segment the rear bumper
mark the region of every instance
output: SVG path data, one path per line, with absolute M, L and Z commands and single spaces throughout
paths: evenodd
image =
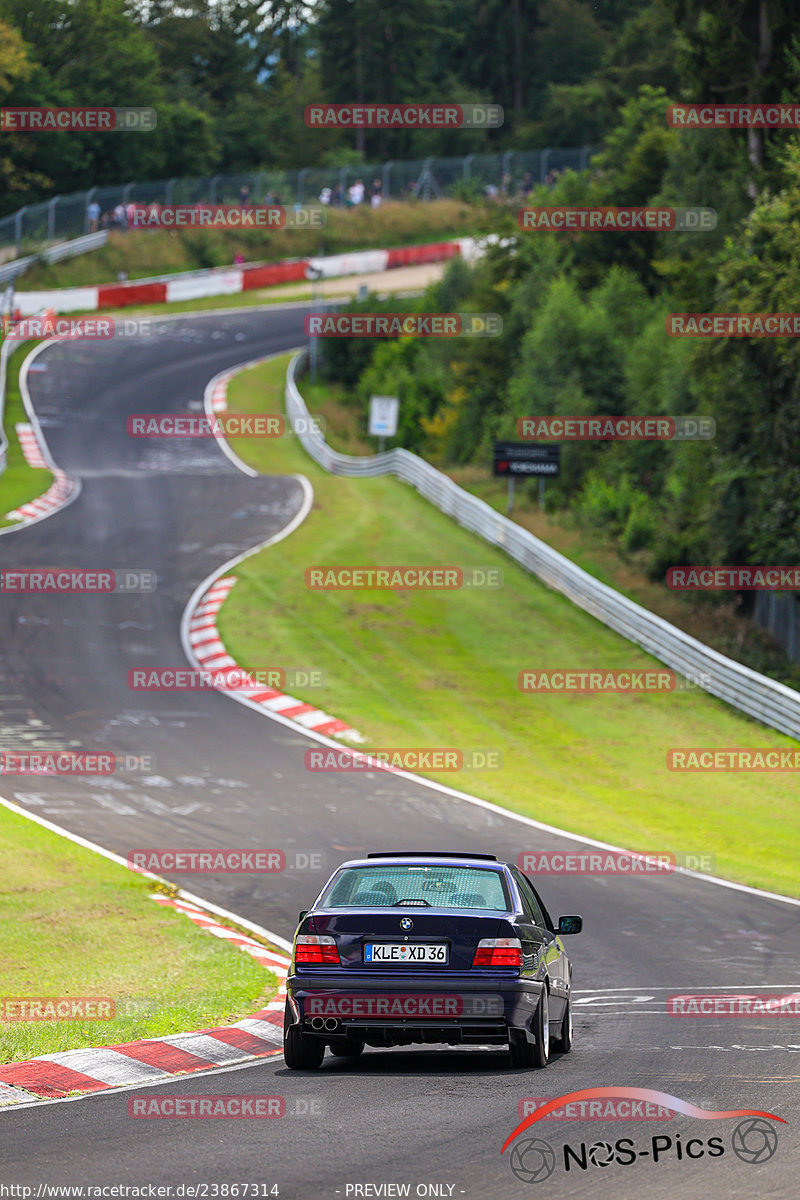
M 510 1030 L 529 1030 L 541 993 L 542 981 L 516 978 L 481 978 L 458 976 L 434 981 L 385 975 L 381 977 L 348 970 L 345 978 L 339 973 L 292 975 L 287 979 L 287 993 L 294 1023 L 301 1024 L 304 1032 L 324 1038 L 350 1036 L 372 1045 L 425 1043 L 508 1043 Z

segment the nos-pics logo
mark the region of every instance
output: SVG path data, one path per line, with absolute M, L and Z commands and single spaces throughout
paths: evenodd
M 556 1151 L 545 1139 L 535 1135 L 516 1142 L 509 1157 L 510 1169 L 520 1181 L 531 1184 L 545 1181 L 555 1172 L 560 1159 L 564 1172 L 604 1169 L 613 1166 L 629 1166 L 641 1159 L 657 1163 L 721 1158 L 728 1151 L 723 1136 L 685 1138 L 678 1133 L 653 1135 L 641 1148 L 629 1136 L 610 1141 L 580 1142 L 577 1146 L 566 1143 Z M 556 1098 L 541 1106 L 522 1121 L 505 1142 L 501 1154 L 533 1124 L 564 1105 L 579 1100 L 609 1098 L 623 1098 L 656 1103 L 677 1113 L 704 1120 L 740 1118 L 729 1137 L 729 1149 L 745 1164 L 760 1164 L 770 1160 L 777 1150 L 777 1131 L 769 1121 L 786 1122 L 777 1115 L 759 1110 L 705 1110 L 671 1095 L 650 1089 L 619 1087 L 605 1087 L 576 1091 Z

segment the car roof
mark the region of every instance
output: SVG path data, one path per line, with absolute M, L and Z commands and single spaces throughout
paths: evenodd
M 363 858 L 350 860 L 342 863 L 338 869 L 361 867 L 372 867 L 382 865 L 394 865 L 427 863 L 433 865 L 492 868 L 496 870 L 503 870 L 507 864 L 499 861 L 492 855 L 465 854 L 454 852 L 415 852 L 391 852 L 370 854 Z

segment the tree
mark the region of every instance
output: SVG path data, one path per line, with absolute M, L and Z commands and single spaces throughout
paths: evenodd
M 780 99 L 789 82 L 787 56 L 775 49 L 789 44 L 796 12 L 793 0 L 715 0 L 712 5 L 699 0 L 664 0 L 677 18 L 679 26 L 677 63 L 686 99 L 697 102 L 731 103 L 740 102 L 770 102 Z M 773 136 L 763 130 L 749 129 L 744 132 L 753 173 L 747 184 L 748 194 L 754 199 L 761 184 L 764 169 L 767 164 L 769 143 L 774 137 L 783 138 L 782 131 Z M 742 137 L 738 131 L 727 136 Z

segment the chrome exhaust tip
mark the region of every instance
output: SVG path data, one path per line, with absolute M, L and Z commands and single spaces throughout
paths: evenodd
M 311 1019 L 311 1027 L 316 1030 L 320 1030 L 326 1027 L 326 1023 L 325 1019 L 320 1016 L 316 1016 Z
M 338 1029 L 339 1025 L 339 1020 L 335 1018 L 326 1018 L 324 1021 L 324 1026 L 327 1031 L 332 1032 Z

